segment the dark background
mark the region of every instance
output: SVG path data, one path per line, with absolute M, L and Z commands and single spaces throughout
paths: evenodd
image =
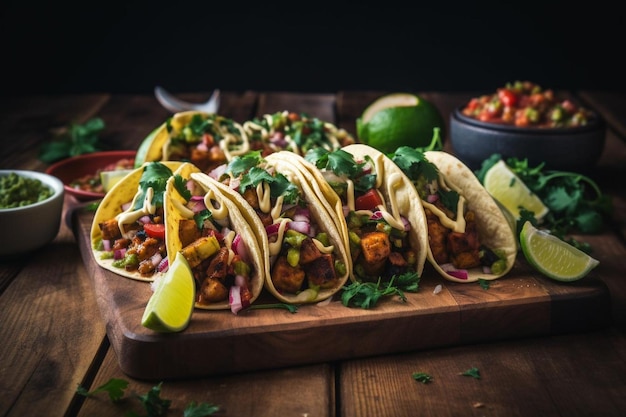
M 128 93 L 151 92 L 156 84 L 175 92 L 209 91 L 214 88 L 239 91 L 250 89 L 309 92 L 330 92 L 361 89 L 411 91 L 491 91 L 509 81 L 532 80 L 547 88 L 615 90 L 626 91 L 624 56 L 626 38 L 622 13 L 599 2 L 526 2 L 503 6 L 431 1 L 429 6 L 415 4 L 401 7 L 380 0 L 374 6 L 312 3 L 260 4 L 252 6 L 246 4 L 178 1 L 167 4 L 137 1 L 119 2 L 80 2 L 68 7 L 54 2 L 35 4 L 24 1 L 4 1 L 0 7 L 0 34 L 3 40 L 1 94 L 96 92 Z

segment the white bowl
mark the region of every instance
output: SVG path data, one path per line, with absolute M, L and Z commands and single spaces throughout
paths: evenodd
M 53 240 L 59 232 L 64 200 L 64 185 L 58 178 L 41 172 L 22 170 L 0 170 L 0 176 L 6 176 L 11 173 L 15 173 L 20 176 L 36 179 L 53 189 L 53 194 L 45 200 L 28 205 L 14 208 L 0 208 L 0 257 L 9 257 L 33 251 L 44 246 Z

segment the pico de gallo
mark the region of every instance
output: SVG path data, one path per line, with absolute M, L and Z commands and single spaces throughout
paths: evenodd
M 592 112 L 569 99 L 560 99 L 556 97 L 554 91 L 550 89 L 543 89 L 538 84 L 528 81 L 515 81 L 497 89 L 495 93 L 472 98 L 462 110 L 462 114 L 480 121 L 522 127 L 532 127 L 549 128 L 585 126 L 589 123 L 593 116 Z
M 134 158 L 123 158 L 102 168 L 97 169 L 93 172 L 75 179 L 69 184 L 73 189 L 96 193 L 105 193 L 103 186 L 100 173 L 104 171 L 127 170 L 133 169 L 134 165 Z

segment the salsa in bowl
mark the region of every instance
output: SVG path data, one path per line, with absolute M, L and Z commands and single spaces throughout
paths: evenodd
M 468 103 L 458 107 L 450 114 L 450 140 L 453 151 L 462 161 L 475 170 L 480 168 L 483 161 L 496 152 L 506 158 L 512 157 L 528 160 L 529 166 L 536 166 L 543 163 L 545 169 L 582 172 L 587 172 L 593 169 L 601 155 L 605 144 L 606 129 L 604 121 L 596 113 L 577 104 L 572 99 L 558 99 L 553 93 L 538 89 L 524 90 L 524 93 L 510 98 L 499 88 L 495 94 L 471 99 Z M 535 84 L 527 83 L 525 89 Z M 493 109 L 487 110 L 490 105 Z

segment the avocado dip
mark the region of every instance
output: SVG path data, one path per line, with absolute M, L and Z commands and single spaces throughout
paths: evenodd
M 45 200 L 53 195 L 53 190 L 44 184 L 38 179 L 21 176 L 15 173 L 9 173 L 9 175 L 4 175 L 0 176 L 0 209 L 5 209 L 19 207 L 33 204 L 37 202 Z

